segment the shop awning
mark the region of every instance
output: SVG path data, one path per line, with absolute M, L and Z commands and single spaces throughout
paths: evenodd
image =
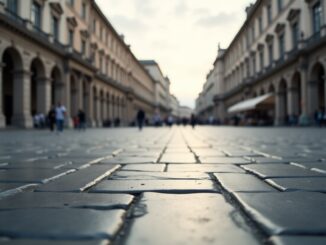
M 244 101 L 238 103 L 228 108 L 228 113 L 235 113 L 253 110 L 260 109 L 265 109 L 270 107 L 274 105 L 274 95 L 271 93 L 264 95 L 254 98 Z

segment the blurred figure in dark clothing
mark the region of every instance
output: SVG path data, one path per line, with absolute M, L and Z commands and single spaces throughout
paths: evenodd
M 192 128 L 195 128 L 197 121 L 197 120 L 194 114 L 191 114 L 190 122 L 192 126 Z
M 140 109 L 137 114 L 137 121 L 140 132 L 142 130 L 145 118 L 145 112 L 141 109 Z
M 53 104 L 48 114 L 48 120 L 50 131 L 52 132 L 54 131 L 54 127 L 56 122 L 56 114 L 55 107 Z

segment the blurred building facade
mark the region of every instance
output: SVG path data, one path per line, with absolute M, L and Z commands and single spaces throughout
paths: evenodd
M 154 60 L 141 60 L 140 62 L 145 68 L 151 76 L 152 78 L 155 82 L 154 88 L 155 102 L 156 112 L 160 113 L 161 118 L 167 118 L 170 114 L 172 111 L 170 99 L 171 99 L 170 88 L 170 82 L 169 78 L 165 75 L 163 73 L 158 63 Z
M 196 101 L 196 113 L 204 117 L 212 113 L 212 104 L 211 93 L 214 93 L 214 117 L 224 121 L 231 117 L 229 108 L 251 99 L 270 93 L 273 97 L 274 102 L 268 113 L 275 125 L 282 125 L 287 123 L 291 118 L 302 124 L 308 124 L 313 121 L 318 110 L 325 110 L 326 102 L 326 79 L 325 75 L 326 63 L 326 0 L 304 0 L 300 1 L 292 0 L 258 0 L 246 9 L 247 17 L 244 23 L 227 49 L 220 49 L 212 70 L 209 74 L 203 89 Z
M 94 0 L 0 0 L 0 127 L 15 126 L 28 128 L 32 126 L 32 116 L 38 113 L 47 114 L 51 106 L 60 102 L 67 108 L 67 115 L 69 119 L 77 115 L 79 109 L 85 110 L 89 125 L 102 126 L 105 122 L 119 119 L 122 124 L 127 125 L 133 122 L 138 110 L 143 109 L 148 117 L 152 116 L 157 105 L 156 91 L 157 83 L 130 50 L 130 46 L 125 43 L 124 38 L 115 30 L 99 8 Z M 160 105 L 168 107 L 169 103 Z M 169 86 L 167 79 L 164 83 Z

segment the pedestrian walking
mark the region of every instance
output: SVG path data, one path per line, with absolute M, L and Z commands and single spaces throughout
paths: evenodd
M 195 127 L 197 122 L 195 121 L 197 121 L 195 115 L 193 114 L 191 114 L 190 122 L 192 126 L 193 130 Z
M 82 130 L 86 130 L 86 115 L 84 111 L 80 109 L 78 113 L 79 123 L 79 129 Z
M 145 118 L 145 112 L 141 109 L 140 109 L 137 114 L 137 121 L 140 132 L 142 130 Z
M 55 125 L 56 121 L 56 109 L 54 105 L 53 104 L 48 114 L 48 120 L 50 131 L 53 132 L 54 130 Z
M 56 108 L 56 121 L 57 131 L 60 132 L 58 133 L 63 132 L 65 116 L 66 116 L 66 108 L 59 102 Z

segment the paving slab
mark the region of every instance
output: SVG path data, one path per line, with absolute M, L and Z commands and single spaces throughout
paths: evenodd
M 107 180 L 103 181 L 89 191 L 95 193 L 135 193 L 150 192 L 173 193 L 187 193 L 210 192 L 216 192 L 213 181 L 209 180 Z
M 26 192 L 11 196 L 0 200 L 0 210 L 16 209 L 37 208 L 62 208 L 66 207 L 77 208 L 82 208 L 99 209 L 103 210 L 108 209 L 127 209 L 131 203 L 133 199 L 133 195 L 123 194 L 104 194 L 82 193 L 68 193 L 46 192 Z
M 295 165 L 312 170 L 312 171 L 316 171 L 321 173 L 326 174 L 326 162 L 310 162 L 308 163 L 296 163 Z
M 181 154 L 173 153 L 165 153 L 160 160 L 160 162 L 169 163 L 195 163 L 197 162 L 195 158 L 194 154 L 191 153 L 187 154 L 179 153 Z
M 201 157 L 200 160 L 201 162 L 205 164 L 205 163 L 210 164 L 247 164 L 251 163 L 251 161 L 243 158 L 235 157 Z
M 167 170 L 169 172 L 203 172 L 228 173 L 245 173 L 245 171 L 239 167 L 234 165 L 216 164 L 169 164 Z
M 134 171 L 151 172 L 163 172 L 166 167 L 166 164 L 131 164 L 133 165 L 129 165 L 123 166 L 121 170 L 126 171 Z
M 125 213 L 123 210 L 117 210 L 101 211 L 85 209 L 57 209 L 47 208 L 45 209 L 27 209 L 3 211 L 0 212 L 0 234 L 7 237 L 25 239 L 52 239 L 59 240 L 88 239 L 109 239 L 113 237 L 121 227 Z
M 243 220 L 230 204 L 225 201 L 222 195 L 218 194 L 197 194 L 179 195 L 151 193 L 145 193 L 139 204 L 137 212 L 143 212 L 142 216 L 137 218 L 132 225 L 125 244 L 139 245 L 154 244 L 158 245 L 175 244 L 192 244 L 196 245 L 215 244 L 243 244 L 254 245 L 259 243 L 251 233 Z
M 119 157 L 114 157 L 116 158 L 105 159 L 101 161 L 101 164 L 135 164 L 150 163 L 154 163 L 158 160 L 157 159 L 156 157 Z
M 75 170 L 64 170 L 42 169 L 35 169 L 31 168 L 31 169 L 27 168 L 29 169 L 12 169 L 4 171 L 0 171 L 0 182 L 5 183 L 46 183 L 53 180 L 66 175 L 69 173 L 73 172 Z
M 244 165 L 243 168 L 248 171 L 257 175 L 262 178 L 272 178 L 293 177 L 321 177 L 326 176 L 325 174 L 323 174 L 305 169 L 300 167 L 288 164 L 265 164 L 267 165 L 261 164 L 252 164 L 248 165 Z
M 309 235 L 326 235 L 326 213 L 324 209 L 326 204 L 326 195 L 321 193 L 309 192 L 275 192 L 273 193 L 234 193 L 234 195 L 249 216 L 269 235 L 298 235 L 302 234 Z
M 91 240 L 87 241 L 83 240 L 73 241 L 74 240 L 66 241 L 68 240 L 64 241 L 56 240 L 57 241 L 49 240 L 24 240 L 26 239 L 18 240 L 7 240 L 9 239 L 1 241 L 0 239 L 0 244 L 7 245 L 80 245 L 109 245 L 111 244 L 109 240 L 100 239 L 102 240 L 95 239 L 97 240 Z
M 209 180 L 210 178 L 208 174 L 199 172 L 150 172 L 128 171 L 118 171 L 113 174 L 113 175 L 109 177 L 109 179 L 120 180 L 179 180 L 192 180 L 190 179 L 197 180 Z
M 103 179 L 108 176 L 120 167 L 120 165 L 102 165 L 96 164 L 98 165 L 93 165 L 87 168 L 79 170 L 69 175 L 67 175 L 57 180 L 47 184 L 43 185 L 36 189 L 36 191 L 45 192 L 80 192 L 84 191 L 97 183 Z
M 234 192 L 277 192 L 277 190 L 258 178 L 252 175 L 247 174 L 229 173 L 214 173 L 215 176 L 224 189 L 231 193 Z
M 225 153 L 219 150 L 210 148 L 206 148 L 208 149 L 193 149 L 193 152 L 197 155 L 195 156 L 204 157 L 225 157 L 226 155 Z
M 299 178 L 273 178 L 265 180 L 268 182 L 268 183 L 282 191 L 306 191 L 321 192 L 325 192 L 326 194 L 326 175 L 325 177 Z
M 6 191 L 18 188 L 24 186 L 24 184 L 22 183 L 0 183 L 0 193 Z
M 269 241 L 274 245 L 325 245 L 326 243 L 326 236 L 273 236 Z

